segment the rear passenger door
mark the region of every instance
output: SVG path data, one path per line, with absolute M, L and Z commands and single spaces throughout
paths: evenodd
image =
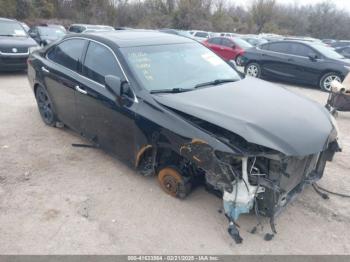
M 213 37 L 215 38 L 210 38 L 207 43 L 208 47 L 217 54 L 222 57 L 223 57 L 222 51 L 221 40 L 223 38 L 217 37 Z
M 73 129 L 78 130 L 79 126 L 76 109 L 75 98 L 76 93 L 75 89 L 79 82 L 82 58 L 87 42 L 86 40 L 73 38 L 75 39 L 69 39 L 62 42 L 48 51 L 46 59 L 40 68 L 43 75 L 44 82 L 55 109 L 56 113 L 61 121 Z
M 105 75 L 114 75 L 126 81 L 125 77 L 114 53 L 110 48 L 101 43 L 90 41 L 86 53 L 82 71 L 84 78 L 80 83 L 79 90 L 77 94 L 77 109 L 80 120 L 82 134 L 89 139 L 100 145 L 104 149 L 111 152 L 128 161 L 134 161 L 134 126 L 135 112 L 137 104 L 134 100 L 133 94 L 130 94 L 130 102 L 127 106 L 123 106 L 116 103 L 115 96 L 108 91 L 105 87 Z
M 235 58 L 237 54 L 238 47 L 236 45 L 234 49 L 233 47 L 235 44 L 232 40 L 225 38 L 223 38 L 222 41 L 222 50 L 223 56 L 225 60 L 231 60 L 235 59 Z
M 313 84 L 318 82 L 318 79 L 321 73 L 323 68 L 319 64 L 323 59 L 321 55 L 317 53 L 314 49 L 304 44 L 300 43 L 290 43 L 290 52 L 293 56 L 292 58 L 293 66 L 291 69 L 295 77 L 298 82 L 312 83 Z M 311 57 L 318 57 L 314 59 Z
M 290 54 L 290 44 L 287 42 L 278 42 L 274 43 L 270 43 L 263 46 L 267 48 L 262 52 L 261 56 L 262 68 L 262 74 L 267 75 L 274 77 L 285 79 L 289 79 L 291 80 L 295 78 L 294 72 L 292 72 L 293 66 L 293 58 Z

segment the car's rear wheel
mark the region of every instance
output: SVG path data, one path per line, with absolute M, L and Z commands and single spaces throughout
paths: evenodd
M 331 90 L 331 85 L 332 81 L 336 80 L 337 81 L 342 82 L 342 78 L 341 77 L 338 73 L 334 72 L 330 72 L 325 74 L 321 77 L 319 84 L 320 88 L 325 91 L 330 92 Z
M 245 71 L 246 75 L 253 77 L 260 78 L 261 76 L 261 68 L 259 64 L 257 63 L 250 63 L 245 67 Z
M 57 120 L 53 107 L 52 103 L 45 88 L 44 88 L 40 86 L 36 89 L 36 91 L 35 95 L 39 110 L 41 116 L 44 123 L 50 126 L 55 126 L 57 121 Z
M 238 55 L 235 60 L 236 64 L 239 66 L 241 66 L 243 63 L 243 57 L 240 55 Z
M 170 167 L 166 167 L 161 169 L 158 173 L 158 180 L 163 190 L 168 194 L 174 197 L 177 197 L 182 199 L 186 197 L 190 192 L 191 190 L 191 186 L 190 182 L 185 179 L 175 168 Z

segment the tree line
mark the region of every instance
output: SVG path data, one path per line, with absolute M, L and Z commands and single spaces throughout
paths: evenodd
M 25 21 L 30 24 L 46 21 L 54 21 L 67 25 L 71 23 L 87 23 L 150 29 L 157 28 L 172 28 L 188 30 L 193 29 L 220 32 L 255 33 L 273 33 L 286 35 L 307 36 L 321 38 L 350 39 L 350 13 L 339 9 L 331 0 L 311 5 L 283 4 L 274 0 L 253 0 L 248 7 L 237 5 L 233 0 L 0 0 L 0 17 L 9 17 Z

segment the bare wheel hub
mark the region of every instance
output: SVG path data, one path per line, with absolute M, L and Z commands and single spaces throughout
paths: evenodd
M 183 198 L 187 196 L 190 191 L 191 187 L 190 183 L 175 169 L 170 167 L 166 167 L 166 168 L 161 169 L 158 174 L 158 179 L 161 186 L 164 191 L 168 194 L 174 197 Z

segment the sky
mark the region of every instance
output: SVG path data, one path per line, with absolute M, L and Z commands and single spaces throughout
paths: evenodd
M 314 4 L 326 1 L 324 0 L 275 0 L 279 3 L 284 4 L 282 3 L 288 4 L 292 4 L 296 3 L 299 5 L 303 5 Z M 337 7 L 341 9 L 345 9 L 346 11 L 350 12 L 350 0 L 329 0 L 326 2 L 330 1 L 336 4 Z M 228 0 L 234 3 L 236 3 L 240 5 L 249 5 L 251 2 L 251 0 Z

